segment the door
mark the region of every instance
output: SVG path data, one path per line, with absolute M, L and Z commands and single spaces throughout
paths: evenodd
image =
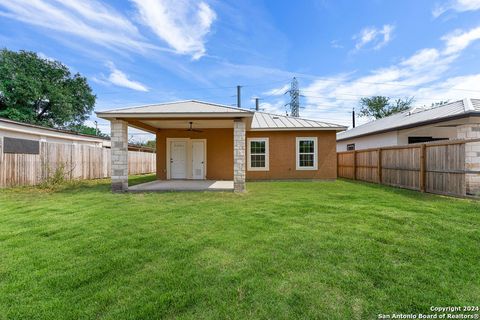
M 197 141 L 193 140 L 192 143 L 192 178 L 195 179 L 205 179 L 205 142 L 203 141 Z
M 171 179 L 187 179 L 187 141 L 172 141 L 170 147 L 170 165 Z

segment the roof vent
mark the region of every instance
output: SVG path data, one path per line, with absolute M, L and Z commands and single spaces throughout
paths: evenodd
M 464 110 L 467 111 L 475 111 L 475 109 L 472 103 L 471 99 L 466 98 L 464 99 L 463 100 Z
M 415 107 L 413 108 L 408 111 L 408 115 L 416 114 L 417 113 L 427 110 L 427 108 L 423 107 Z

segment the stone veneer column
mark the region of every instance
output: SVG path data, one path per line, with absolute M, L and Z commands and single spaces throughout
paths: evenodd
M 111 184 L 112 192 L 124 192 L 128 190 L 128 127 L 127 122 L 120 120 L 111 120 L 111 177 L 112 181 Z
M 233 140 L 234 138 L 233 145 L 234 153 L 233 157 L 234 163 L 234 192 L 243 192 L 246 190 L 245 185 L 245 179 L 246 175 L 245 172 L 246 168 L 245 161 L 245 152 L 246 130 L 246 126 L 245 122 L 241 119 L 236 119 L 234 121 Z
M 475 142 L 467 142 L 465 145 L 465 167 L 466 173 L 465 177 L 466 183 L 466 191 L 467 195 L 480 195 L 480 141 Z M 457 127 L 457 137 L 460 139 L 470 140 L 473 139 L 480 139 L 480 123 L 475 124 L 467 124 Z

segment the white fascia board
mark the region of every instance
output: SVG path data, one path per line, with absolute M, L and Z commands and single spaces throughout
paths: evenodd
M 300 128 L 302 127 L 297 128 L 287 127 L 288 128 L 282 127 L 278 128 L 253 128 L 248 131 L 343 131 L 347 129 L 346 127 L 319 127 L 321 128 L 315 127 L 308 127 Z

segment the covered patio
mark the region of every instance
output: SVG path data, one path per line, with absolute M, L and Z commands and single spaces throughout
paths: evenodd
M 241 192 L 245 191 L 246 163 L 246 132 L 251 123 L 254 112 L 247 110 L 192 100 L 165 104 L 160 104 L 98 112 L 98 117 L 111 121 L 111 149 L 112 191 L 117 192 L 130 191 L 134 192 L 169 191 L 230 191 Z M 128 126 L 152 133 L 156 135 L 157 181 L 142 184 L 128 187 Z

